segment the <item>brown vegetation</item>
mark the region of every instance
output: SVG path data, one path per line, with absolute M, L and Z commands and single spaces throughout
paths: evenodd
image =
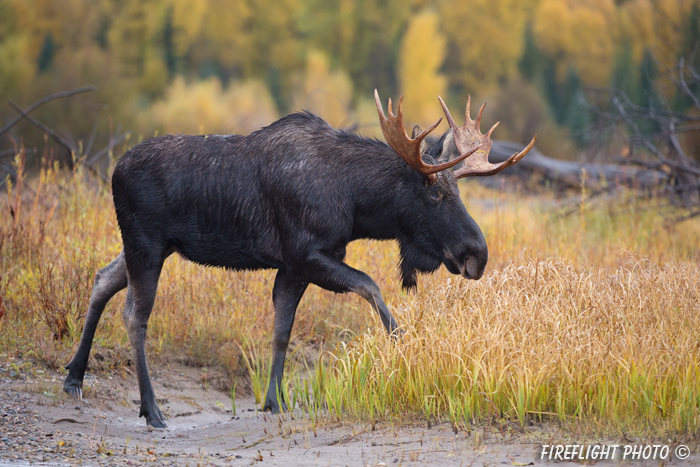
M 396 272 L 397 248 L 391 243 L 357 242 L 349 247 L 348 260 L 376 278 L 407 335 L 398 345 L 383 335 L 374 313 L 356 298 L 312 289 L 301 302 L 290 351 L 289 398 L 310 410 L 325 407 L 338 417 L 451 420 L 457 429 L 468 427 L 472 421 L 496 416 L 525 422 L 551 418 L 589 422 L 601 429 L 657 429 L 696 433 L 700 422 L 700 375 L 697 339 L 700 223 L 692 219 L 669 229 L 653 209 L 632 196 L 623 200 L 580 204 L 576 215 L 560 216 L 560 203 L 549 195 L 531 198 L 486 189 L 472 182 L 461 186 L 467 205 L 484 230 L 492 257 L 484 279 L 472 284 L 444 273 L 421 277 L 417 295 L 402 293 Z M 2 303 L 0 350 L 56 366 L 64 365 L 78 339 L 94 272 L 118 253 L 120 243 L 109 192 L 79 168 L 70 175 L 47 167 L 40 178 L 29 182 L 24 177 L 3 196 L 0 207 L 0 255 Z M 227 370 L 230 379 L 248 373 L 253 381 L 266 378 L 267 348 L 273 316 L 269 292 L 273 275 L 269 272 L 239 273 L 205 268 L 174 258 L 167 260 L 149 331 L 150 353 L 199 365 L 215 365 Z M 108 307 L 97 334 L 95 353 L 122 355 L 129 345 L 120 317 L 124 297 L 118 294 Z M 128 358 L 118 358 L 94 364 L 128 365 Z M 305 380 L 306 367 L 326 368 Z

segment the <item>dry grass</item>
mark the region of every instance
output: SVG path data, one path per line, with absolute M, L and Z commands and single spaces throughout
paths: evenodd
M 700 220 L 667 227 L 659 214 L 634 197 L 579 206 L 573 215 L 561 216 L 560 203 L 552 193 L 534 197 L 486 189 L 473 182 L 461 186 L 467 206 L 484 231 L 492 255 L 486 276 L 477 283 L 456 278 L 443 271 L 421 278 L 418 294 L 402 293 L 396 272 L 397 252 L 395 244 L 364 241 L 350 245 L 347 262 L 375 278 L 407 335 L 397 343 L 386 337 L 370 307 L 353 295 L 338 296 L 312 287 L 301 302 L 290 348 L 289 395 L 314 417 L 319 408 L 327 408 L 332 417 L 368 419 L 423 419 L 429 422 L 450 421 L 457 430 L 477 420 L 513 420 L 522 425 L 543 419 L 575 420 L 616 429 L 647 429 L 695 434 L 700 431 L 700 266 Z M 64 364 L 77 344 L 94 272 L 120 253 L 120 241 L 109 191 L 79 171 L 69 175 L 48 167 L 30 184 L 23 179 L 0 198 L 0 351 L 36 359 L 53 367 Z M 203 268 L 174 257 L 167 261 L 149 330 L 150 355 L 178 356 L 196 365 L 219 365 L 232 375 L 250 372 L 254 383 L 264 387 L 273 319 L 271 292 L 274 271 L 237 273 Z M 123 292 L 110 302 L 97 333 L 96 349 L 118 354 L 129 347 L 120 314 L 124 298 Z M 307 363 L 313 369 L 311 377 L 303 377 Z
M 530 260 L 521 265 L 511 264 L 476 283 L 446 278 L 429 295 L 403 301 L 396 309 L 407 335 L 397 343 L 373 329 L 337 349 L 327 362 L 331 372 L 324 378 L 322 395 L 328 407 L 340 414 L 349 411 L 357 417 L 385 419 L 407 413 L 418 414 L 428 420 L 449 420 L 457 428 L 488 417 L 516 420 L 523 426 L 532 420 L 578 418 L 627 427 L 651 427 L 696 433 L 700 427 L 700 318 L 698 311 L 700 271 L 695 264 L 659 265 L 624 254 L 623 265 L 611 272 L 597 269 L 578 270 L 571 261 L 558 259 Z

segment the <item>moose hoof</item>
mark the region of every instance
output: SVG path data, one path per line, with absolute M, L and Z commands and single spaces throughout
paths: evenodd
M 80 400 L 82 400 L 83 395 L 82 394 L 82 390 L 80 386 L 76 384 L 70 383 L 64 383 L 64 390 L 67 394 L 73 398 Z
M 263 408 L 263 412 L 269 411 L 273 414 L 278 414 L 282 411 L 287 411 L 287 407 L 285 403 L 283 402 L 280 407 L 278 403 L 267 400 Z
M 142 408 L 140 415 L 146 418 L 148 430 L 150 431 L 154 429 L 164 429 L 169 428 L 165 422 L 165 418 L 159 408 L 156 406 L 151 410 L 147 411 Z
M 167 429 L 168 427 L 164 420 L 160 419 L 162 420 L 154 419 L 156 420 L 151 420 L 147 421 L 147 427 L 148 431 L 150 431 L 158 429 Z

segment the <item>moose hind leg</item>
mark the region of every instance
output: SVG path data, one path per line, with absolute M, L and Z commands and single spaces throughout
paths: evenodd
M 96 273 L 88 310 L 78 350 L 69 364 L 65 367 L 69 372 L 64 382 L 64 391 L 73 397 L 82 398 L 82 386 L 92 344 L 97 326 L 108 301 L 118 292 L 127 287 L 127 274 L 123 252 L 108 265 Z
M 139 416 L 145 417 L 148 426 L 155 428 L 167 428 L 163 415 L 157 404 L 155 394 L 153 390 L 148 370 L 145 351 L 145 343 L 148 321 L 154 304 L 161 267 L 141 272 L 134 275 L 129 274 L 129 285 L 123 317 L 127 330 L 138 380 L 140 396 L 140 411 Z
M 288 346 L 297 307 L 309 283 L 292 280 L 285 271 L 279 270 L 276 276 L 273 291 L 273 301 L 275 309 L 275 321 L 273 335 L 273 358 L 270 381 L 264 405 L 262 410 L 269 410 L 273 413 L 280 413 L 280 405 L 286 410 L 286 404 L 282 397 L 282 383 L 286 351 Z

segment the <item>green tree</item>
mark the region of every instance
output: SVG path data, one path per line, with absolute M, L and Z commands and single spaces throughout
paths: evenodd
M 564 124 L 567 107 L 566 102 L 563 96 L 563 92 L 562 87 L 557 77 L 557 68 L 554 60 L 547 58 L 543 72 L 542 84 L 543 88 L 543 92 L 548 102 L 553 116 L 556 123 L 560 124 Z
M 654 54 L 650 50 L 646 50 L 639 68 L 640 92 L 640 105 L 647 108 L 651 111 L 661 109 L 663 104 L 661 96 L 658 95 L 656 83 L 658 76 L 658 70 Z M 657 132 L 659 128 L 657 123 L 647 118 L 639 120 L 638 125 L 639 129 L 645 134 L 652 134 Z
M 695 49 L 700 46 L 700 5 L 696 0 L 692 5 L 688 19 L 683 31 L 683 42 L 681 50 L 679 52 L 679 56 L 690 56 Z
M 524 33 L 524 41 L 523 52 L 518 62 L 518 68 L 523 78 L 531 82 L 537 82 L 543 79 L 544 68 L 546 59 L 537 45 L 531 22 L 527 23 Z
M 55 51 L 55 45 L 52 34 L 48 32 L 45 37 L 43 45 L 37 60 L 37 69 L 39 73 L 46 71 L 50 66 L 53 60 Z
M 641 95 L 639 75 L 638 71 L 638 66 L 635 62 L 632 53 L 632 46 L 630 42 L 626 40 L 620 45 L 616 54 L 614 64 L 611 75 L 611 89 L 623 91 L 633 102 L 640 102 Z
M 163 56 L 168 72 L 169 79 L 173 77 L 177 70 L 177 57 L 174 40 L 175 32 L 173 21 L 173 17 L 172 6 L 169 6 L 166 11 L 163 28 L 162 37 Z
M 700 5 L 696 2 L 692 6 L 688 20 L 684 29 L 683 45 L 678 54 L 679 58 L 685 59 L 686 64 L 697 70 L 700 65 Z M 676 110 L 685 111 L 695 104 L 688 94 L 677 88 L 673 100 L 673 105 Z M 700 94 L 700 86 L 692 80 L 686 80 L 693 84 L 688 85 L 692 93 L 696 95 Z M 687 75 L 688 71 L 684 71 Z
M 573 140 L 578 147 L 585 147 L 590 141 L 590 126 L 593 120 L 589 104 L 580 77 L 574 68 L 570 68 L 567 75 L 567 79 L 563 88 L 564 90 L 563 102 L 565 103 L 566 109 L 563 121 L 568 129 Z

